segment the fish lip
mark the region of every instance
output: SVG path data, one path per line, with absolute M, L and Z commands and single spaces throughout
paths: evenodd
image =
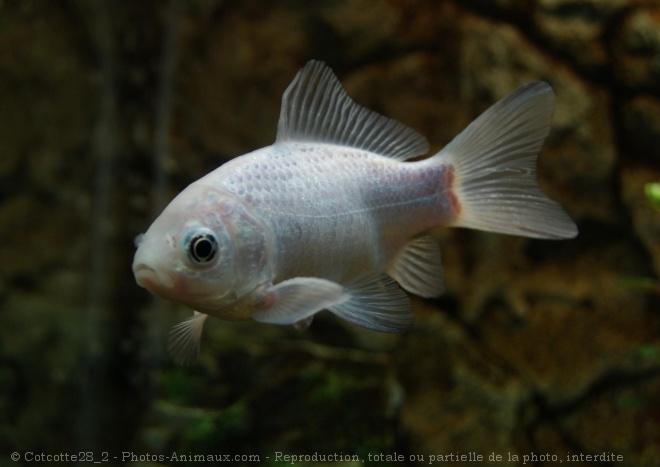
M 156 288 L 171 288 L 173 284 L 172 280 L 166 275 L 159 272 L 145 263 L 138 263 L 133 266 L 134 275 L 138 285 L 149 290 L 152 290 Z
M 133 266 L 133 271 L 137 284 L 142 287 L 147 288 L 147 283 L 152 279 L 157 278 L 156 271 L 152 268 L 142 263 Z
M 155 272 L 155 270 L 146 264 L 144 263 L 135 263 L 132 268 L 134 272 L 134 273 L 138 273 L 140 271 L 146 270 Z

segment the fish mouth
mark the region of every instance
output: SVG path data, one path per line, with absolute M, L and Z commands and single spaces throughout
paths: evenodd
M 174 285 L 170 277 L 165 274 L 160 273 L 155 269 L 144 263 L 139 263 L 133 266 L 133 270 L 136 281 L 138 285 L 151 291 L 166 289 L 171 289 Z

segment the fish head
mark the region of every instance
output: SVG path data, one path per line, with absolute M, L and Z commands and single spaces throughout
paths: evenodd
M 268 276 L 269 238 L 263 224 L 256 218 L 242 200 L 231 194 L 204 185 L 192 184 L 171 202 L 145 233 L 136 237 L 137 250 L 134 257 L 133 270 L 137 283 L 161 298 L 185 304 L 199 311 L 220 316 L 223 308 L 227 308 L 266 281 Z

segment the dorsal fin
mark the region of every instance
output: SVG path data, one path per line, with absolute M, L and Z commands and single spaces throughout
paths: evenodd
M 430 146 L 425 138 L 407 126 L 356 104 L 347 94 L 330 68 L 322 62 L 311 60 L 298 73 L 283 95 L 281 110 L 276 142 L 298 142 L 302 141 L 335 144 L 357 148 L 401 160 L 425 154 Z

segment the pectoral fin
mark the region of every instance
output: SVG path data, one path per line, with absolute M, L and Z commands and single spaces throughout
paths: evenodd
M 265 291 L 265 301 L 272 304 L 265 309 L 252 313 L 252 318 L 256 321 L 273 324 L 290 325 L 306 320 L 318 312 L 334 305 L 338 305 L 348 300 L 349 296 L 345 293 L 341 285 L 325 279 L 306 277 L 299 277 L 284 281 L 271 287 Z
M 175 363 L 186 366 L 192 364 L 198 356 L 200 347 L 200 342 L 204 323 L 208 315 L 195 311 L 193 316 L 173 327 L 169 334 L 169 338 L 167 350 L 169 355 Z

